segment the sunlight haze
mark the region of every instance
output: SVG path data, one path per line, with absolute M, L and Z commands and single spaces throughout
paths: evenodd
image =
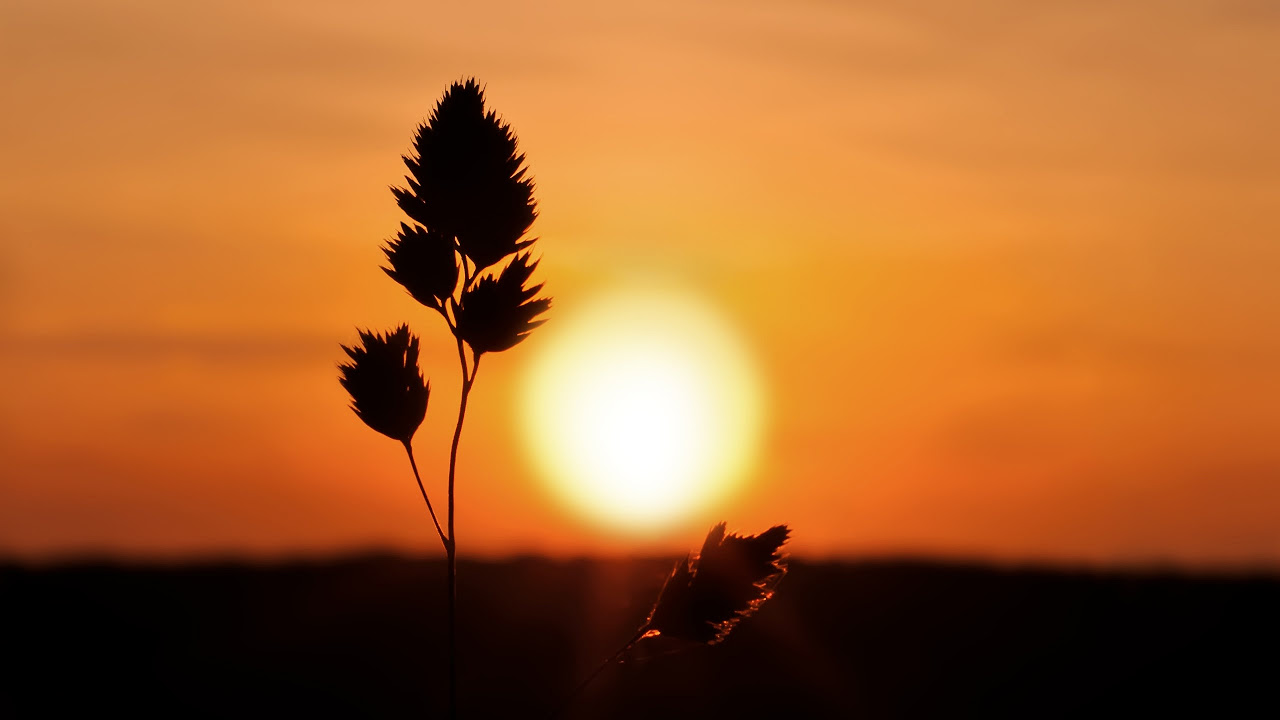
M 401 448 L 354 417 L 335 370 L 357 330 L 409 323 L 420 336 L 431 402 L 415 445 L 429 491 L 442 489 L 460 384 L 452 340 L 442 322 L 384 276 L 380 248 L 403 219 L 387 187 L 402 184 L 411 135 L 451 82 L 473 76 L 486 86 L 487 103 L 514 127 L 536 184 L 539 277 L 554 300 L 545 325 L 513 350 L 486 356 L 460 448 L 459 523 L 464 553 L 581 555 L 685 552 L 721 519 L 738 529 L 789 523 L 797 556 L 911 554 L 1091 563 L 1280 564 L 1280 14 L 1274 2 L 864 2 L 558 3 L 118 2 L 14 0 L 0 8 L 0 73 L 8 108 L 0 119 L 0 362 L 0 555 L 19 557 L 315 554 L 376 548 L 439 551 Z M 760 384 L 761 425 L 727 455 L 746 458 L 733 489 L 641 534 L 612 530 L 555 494 L 525 450 L 525 380 L 571 319 L 636 276 L 670 279 L 722 317 Z M 702 382 L 683 365 L 660 383 Z

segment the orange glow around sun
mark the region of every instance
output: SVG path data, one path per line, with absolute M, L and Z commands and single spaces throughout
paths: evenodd
M 357 330 L 409 325 L 420 337 L 431 402 L 413 445 L 426 490 L 442 497 L 461 385 L 455 347 L 446 327 L 377 269 L 402 216 L 388 187 L 403 184 L 412 133 L 450 83 L 472 75 L 486 85 L 486 102 L 514 128 L 537 190 L 538 277 L 555 304 L 522 345 L 484 359 L 458 451 L 458 521 L 466 555 L 681 552 L 713 521 L 748 528 L 788 522 L 798 557 L 900 553 L 1088 563 L 1280 564 L 1280 303 L 1279 122 L 1280 17 L 1269 3 L 954 3 L 947 0 L 779 3 L 566 0 L 562 3 L 270 2 L 16 0 L 0 10 L 0 74 L 7 104 L 0 123 L 0 435 L 0 557 L 322 553 L 376 548 L 433 553 L 438 545 L 401 447 L 361 425 L 334 368 Z

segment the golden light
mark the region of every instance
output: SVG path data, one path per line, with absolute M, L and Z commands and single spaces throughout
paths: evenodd
M 542 353 L 535 358 L 525 384 L 523 423 L 525 443 L 541 475 L 559 498 L 594 521 L 621 530 L 650 530 L 686 517 L 733 489 L 753 461 L 761 423 L 761 389 L 747 350 L 723 317 L 701 299 L 670 287 L 636 286 L 614 290 L 585 304 L 581 311 L 554 318 L 546 327 Z

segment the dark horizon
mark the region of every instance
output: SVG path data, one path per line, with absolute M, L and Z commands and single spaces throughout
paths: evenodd
M 1280 605 L 1280 579 L 1076 573 L 900 563 L 815 565 L 794 562 L 773 598 L 718 647 L 655 644 L 605 671 L 575 703 L 567 717 L 721 717 L 740 712 L 798 717 L 1074 716 L 1086 712 L 1202 710 L 1226 714 L 1239 707 L 1259 716 L 1280 708 L 1268 659 L 1280 643 L 1274 609 Z M 20 717 L 118 709 L 137 716 L 268 717 L 284 712 L 387 718 L 416 717 L 442 705 L 443 621 L 438 587 L 445 563 L 371 556 L 339 562 L 273 566 L 0 568 L 0 624 L 12 662 L 0 687 L 0 713 Z M 469 642 L 461 647 L 461 713 L 470 717 L 548 713 L 643 620 L 670 567 L 669 561 L 559 562 L 528 558 L 500 563 L 460 562 L 461 626 Z M 61 686 L 72 677 L 75 693 Z
M 900 552 L 887 552 L 834 556 L 783 553 L 788 562 L 808 566 L 871 566 L 890 565 L 955 568 L 1001 572 L 1043 572 L 1069 575 L 1156 576 L 1200 578 L 1280 578 L 1280 565 L 1264 559 L 1255 563 L 1191 563 L 1169 559 L 1144 562 L 1114 563 L 1063 560 L 1058 558 L 1011 558 Z M 59 553 L 40 556 L 0 555 L 0 568 L 43 570 L 92 567 L 132 570 L 226 567 L 257 569 L 334 565 L 386 560 L 410 562 L 444 562 L 443 552 L 412 552 L 400 548 L 371 546 L 366 548 L 347 548 L 329 552 L 313 551 L 262 553 L 105 554 L 93 551 Z M 684 552 L 629 554 L 624 553 L 556 554 L 529 552 L 499 553 L 460 553 L 459 560 L 474 564 L 499 565 L 529 561 L 538 561 L 559 565 L 631 562 L 639 563 L 672 562 L 683 556 Z

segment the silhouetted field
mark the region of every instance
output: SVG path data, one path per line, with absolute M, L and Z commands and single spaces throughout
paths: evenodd
M 795 563 L 775 597 L 720 645 L 670 653 L 660 644 L 626 664 L 610 668 L 573 704 L 568 717 L 630 718 L 1111 716 L 1124 712 L 1248 709 L 1251 716 L 1280 717 L 1280 579 L 1010 570 L 910 562 L 871 562 L 847 565 Z M 0 718 L 104 715 L 185 717 L 432 717 L 442 713 L 444 694 L 443 562 L 370 557 L 341 561 L 267 566 L 125 567 L 86 565 L 41 569 L 0 566 L 0 642 L 6 663 L 0 686 Z M 560 561 L 527 559 L 492 563 L 464 562 L 460 568 L 461 706 L 464 717 L 546 717 L 580 679 L 622 644 L 643 620 L 671 564 L 666 561 Z

